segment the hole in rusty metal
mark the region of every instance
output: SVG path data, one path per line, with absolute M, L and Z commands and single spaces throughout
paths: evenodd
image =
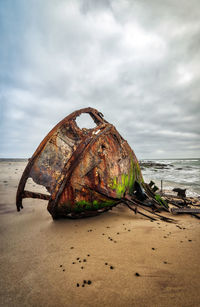
M 34 182 L 32 178 L 28 178 L 26 183 L 25 190 L 28 190 L 32 192 L 37 192 L 46 194 L 50 195 L 51 194 L 47 191 L 46 187 L 45 187 L 42 185 L 40 185 Z
M 95 123 L 89 114 L 82 113 L 84 114 L 80 114 L 80 116 L 78 116 L 76 120 L 77 126 L 81 129 L 85 128 L 88 129 L 92 129 L 96 127 L 96 124 Z
M 103 154 L 106 150 L 106 147 L 103 143 L 101 146 L 101 147 Z

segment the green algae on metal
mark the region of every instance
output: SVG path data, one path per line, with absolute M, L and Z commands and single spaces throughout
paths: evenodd
M 118 197 L 120 198 L 124 197 L 125 193 L 129 193 L 130 195 L 133 193 L 134 187 L 136 181 L 139 183 L 143 183 L 143 177 L 142 177 L 138 161 L 137 160 L 134 164 L 133 158 L 131 156 L 130 162 L 131 166 L 127 175 L 126 173 L 120 175 L 119 177 L 114 177 L 111 181 L 109 185 L 109 186 L 112 190 L 116 191 Z

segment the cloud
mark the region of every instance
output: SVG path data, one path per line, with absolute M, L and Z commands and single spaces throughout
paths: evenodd
M 199 58 L 200 36 L 200 23 L 198 18 L 199 2 L 194 0 L 188 2 L 170 1 L 166 2 L 155 0 L 151 1 L 151 5 L 145 1 L 82 1 L 66 1 L 62 0 L 46 1 L 31 1 L 19 0 L 17 4 L 10 0 L 2 0 L 0 6 L 0 24 L 2 43 L 0 49 L 0 74 L 1 132 L 0 157 L 30 157 L 42 139 L 57 122 L 76 109 L 90 106 L 98 109 L 104 113 L 106 119 L 115 125 L 124 138 L 127 139 L 139 158 L 176 157 L 198 157 L 200 152 L 199 144 L 200 118 L 200 63 Z

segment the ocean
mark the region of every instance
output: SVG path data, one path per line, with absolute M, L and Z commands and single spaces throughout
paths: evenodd
M 160 189 L 161 185 L 161 179 L 163 182 L 163 188 L 167 190 L 171 190 L 176 187 L 179 187 L 186 190 L 186 196 L 200 196 L 200 159 L 198 158 L 196 159 L 154 159 L 148 160 L 150 159 L 141 160 L 140 163 L 144 179 L 148 184 L 152 179 Z
M 200 159 L 149 159 L 139 160 L 142 172 L 145 182 L 149 183 L 152 179 L 160 189 L 161 185 L 161 179 L 163 182 L 163 189 L 167 190 L 171 190 L 176 187 L 186 189 L 186 196 L 193 196 L 197 197 L 200 196 Z M 6 163 L 20 163 L 20 171 L 22 172 L 26 165 L 29 159 L 0 159 L 0 163 L 1 171 L 3 171 L 2 167 Z

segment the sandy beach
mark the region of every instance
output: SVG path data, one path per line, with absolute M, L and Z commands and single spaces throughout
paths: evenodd
M 46 209 L 48 201 L 33 199 L 27 199 L 23 200 L 24 209 L 17 213 L 15 205 L 15 199 L 18 182 L 27 162 L 13 162 L 5 161 L 0 163 L 0 261 L 1 265 L 0 306 L 113 306 L 200 306 L 200 294 L 199 290 L 200 280 L 200 220 L 187 215 L 175 216 L 177 224 L 159 221 L 153 222 L 133 213 L 126 207 L 120 205 L 110 211 L 96 217 L 74 220 L 65 219 L 53 221 Z M 36 183 L 29 181 L 28 189 L 32 190 L 36 189 Z M 41 186 L 41 192 L 45 190 Z

